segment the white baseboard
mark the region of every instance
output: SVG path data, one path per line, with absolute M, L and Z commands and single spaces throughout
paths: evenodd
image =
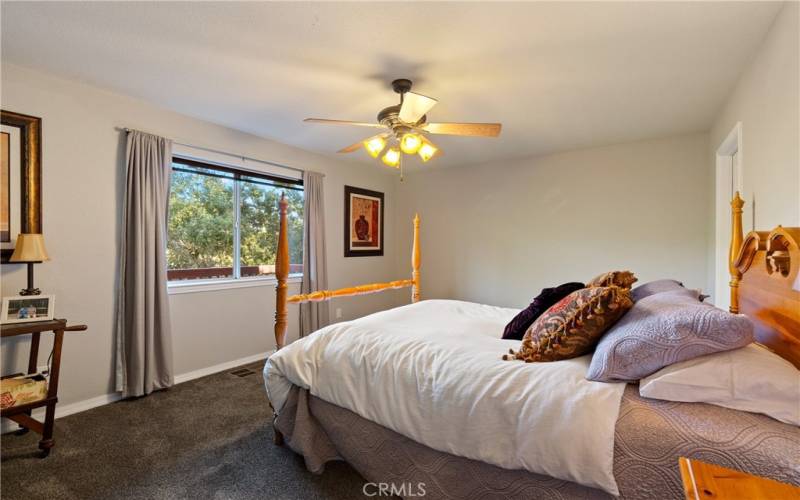
M 78 413 L 94 408 L 115 402 L 121 399 L 120 393 L 112 393 L 69 404 L 56 404 L 56 419 L 73 414 Z M 2 434 L 13 431 L 16 431 L 19 427 L 16 423 L 8 419 L 2 419 Z M 32 417 L 38 420 L 43 421 L 45 413 L 45 408 L 38 408 L 32 412 Z
M 196 370 L 180 375 L 176 375 L 174 378 L 174 383 L 178 384 L 213 374 L 243 365 L 266 359 L 273 351 L 269 351 L 226 362 L 209 367 Z
M 196 370 L 173 377 L 175 385 L 231 369 L 232 368 L 251 363 L 268 358 L 275 351 L 269 351 L 222 363 L 209 367 Z M 107 394 L 69 404 L 56 404 L 56 419 L 88 410 L 118 401 L 123 397 L 118 393 Z M 16 423 L 4 417 L 2 421 L 2 434 L 14 431 L 19 428 Z M 33 411 L 32 417 L 43 421 L 45 409 L 40 408 Z

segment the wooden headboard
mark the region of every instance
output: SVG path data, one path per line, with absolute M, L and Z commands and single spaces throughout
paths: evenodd
M 732 212 L 732 234 L 729 257 L 731 299 L 730 312 L 746 314 L 754 323 L 756 340 L 800 368 L 800 228 L 786 228 L 779 226 L 771 231 L 754 231 L 742 236 L 742 210 L 744 203 L 737 192 L 731 202 Z

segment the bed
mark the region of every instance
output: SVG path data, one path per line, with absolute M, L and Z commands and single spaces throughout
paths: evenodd
M 589 382 L 584 377 L 591 355 L 555 363 L 507 364 L 498 355 L 516 342 L 500 339 L 500 332 L 516 310 L 457 301 L 420 300 L 419 218 L 415 216 L 411 279 L 287 297 L 281 269 L 281 244 L 285 239 L 285 203 L 282 207 L 277 270 L 276 354 L 270 357 L 264 371 L 267 393 L 275 414 L 274 427 L 276 441 L 303 455 L 310 472 L 321 473 L 327 460 L 347 460 L 370 482 L 391 484 L 398 497 L 420 496 L 420 486 L 426 498 L 679 498 L 682 493 L 677 457 L 686 456 L 799 485 L 800 429 L 761 415 L 697 403 L 678 403 L 642 398 L 633 384 Z M 798 270 L 790 261 L 800 262 L 797 240 L 800 230 L 780 228 L 741 236 L 741 199 L 733 202 L 733 234 L 730 259 L 732 311 L 741 310 L 755 322 L 757 339 L 797 365 L 800 361 L 800 294 L 797 290 Z M 366 293 L 411 286 L 412 304 L 355 320 L 329 326 L 284 348 L 287 303 Z

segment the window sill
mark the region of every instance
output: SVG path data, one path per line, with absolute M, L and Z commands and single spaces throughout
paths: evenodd
M 208 280 L 192 280 L 188 282 L 169 282 L 167 288 L 169 295 L 189 293 L 193 293 L 252 287 L 275 286 L 278 281 L 273 277 L 267 277 L 263 278 L 218 279 Z M 302 279 L 302 275 L 292 275 L 287 278 L 287 284 L 301 283 Z

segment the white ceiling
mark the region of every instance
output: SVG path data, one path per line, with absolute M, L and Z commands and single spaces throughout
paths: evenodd
M 302 118 L 315 117 L 373 121 L 379 109 L 398 102 L 388 83 L 399 76 L 414 79 L 416 91 L 440 100 L 429 116 L 430 121 L 498 121 L 505 125 L 499 139 L 442 137 L 437 140 L 447 155 L 434 161 L 438 167 L 515 158 L 577 148 L 706 130 L 783 4 L 768 2 L 487 3 L 48 3 L 2 2 L 2 60 L 41 69 L 131 95 L 182 113 L 314 151 L 333 152 L 370 134 L 370 129 L 304 124 Z M 368 163 L 375 162 L 360 151 L 351 157 Z

